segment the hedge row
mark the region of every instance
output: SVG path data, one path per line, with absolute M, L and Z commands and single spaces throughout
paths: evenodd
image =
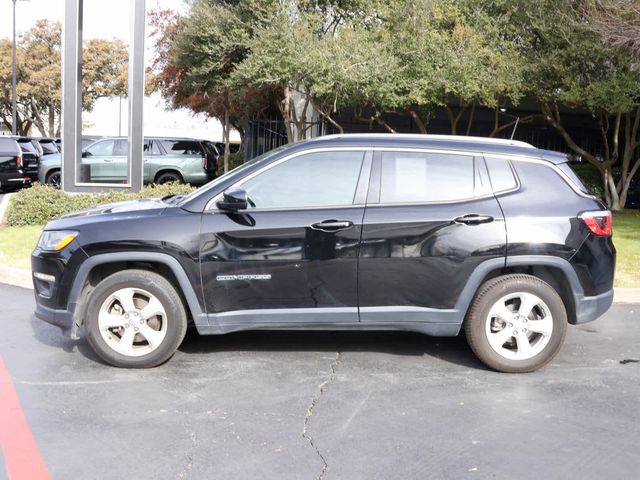
M 21 190 L 11 198 L 7 211 L 7 221 L 10 226 L 43 225 L 49 221 L 64 214 L 100 205 L 121 201 L 164 196 L 191 192 L 195 188 L 188 185 L 168 184 L 146 186 L 141 192 L 133 193 L 115 190 L 105 194 L 68 194 L 62 191 L 40 184 L 36 184 L 30 188 Z

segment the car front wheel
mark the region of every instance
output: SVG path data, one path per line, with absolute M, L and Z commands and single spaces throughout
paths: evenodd
M 84 326 L 88 341 L 94 350 L 105 362 L 118 367 L 141 368 L 154 367 L 166 361 L 173 355 L 185 336 L 187 324 L 186 314 L 180 296 L 170 282 L 158 274 L 142 270 L 124 270 L 107 277 L 91 292 L 88 302 Z
M 536 277 L 520 274 L 514 274 L 494 278 L 483 284 L 476 295 L 465 321 L 465 333 L 471 348 L 481 361 L 493 369 L 508 373 L 521 373 L 533 371 L 547 364 L 556 355 L 563 344 L 567 328 L 567 316 L 563 301 L 555 290 L 547 283 Z

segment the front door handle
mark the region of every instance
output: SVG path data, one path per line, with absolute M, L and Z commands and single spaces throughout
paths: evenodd
M 489 223 L 494 221 L 494 217 L 488 215 L 468 214 L 463 216 L 455 218 L 453 222 L 460 223 L 471 225 L 476 225 L 485 223 Z
M 327 232 L 334 232 L 351 228 L 354 224 L 350 221 L 327 220 L 322 222 L 312 224 L 311 227 L 312 229 Z

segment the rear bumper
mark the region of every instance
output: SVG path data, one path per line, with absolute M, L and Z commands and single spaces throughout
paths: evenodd
M 31 185 L 32 182 L 30 178 L 26 177 L 10 176 L 4 176 L 0 178 L 0 188 L 16 188 L 32 186 Z
M 593 296 L 585 296 L 581 295 L 577 296 L 575 303 L 576 305 L 576 311 L 575 322 L 571 323 L 579 324 L 586 323 L 595 320 L 605 313 L 609 309 L 612 304 L 614 295 L 614 290 L 613 289 L 601 294 Z

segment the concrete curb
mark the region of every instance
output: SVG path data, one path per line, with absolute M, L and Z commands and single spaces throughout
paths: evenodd
M 7 284 L 24 288 L 32 289 L 33 285 L 32 281 L 31 270 L 0 265 L 0 283 Z
M 640 288 L 616 288 L 614 292 L 614 303 L 640 303 Z
M 17 268 L 0 265 L 0 283 L 7 284 L 32 289 L 33 287 L 31 272 L 30 270 L 26 269 Z M 640 304 L 640 288 L 616 288 L 614 292 L 614 303 L 635 303 Z
M 0 202 L 0 225 L 4 225 L 6 210 L 8 206 L 10 199 L 14 194 L 15 196 L 15 192 L 11 192 L 13 193 L 8 193 L 4 194 L 1 201 Z

